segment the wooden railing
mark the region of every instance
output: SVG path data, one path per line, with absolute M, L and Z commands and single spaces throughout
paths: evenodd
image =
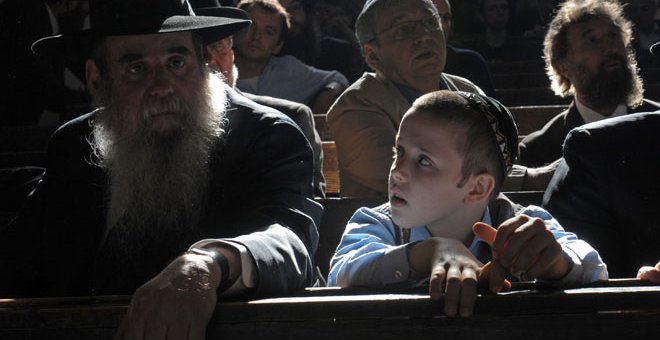
M 293 296 L 237 302 L 219 302 L 207 328 L 207 339 L 338 339 L 347 340 L 376 338 L 380 340 L 401 339 L 658 339 L 660 335 L 660 286 L 647 285 L 635 280 L 611 280 L 582 288 L 566 289 L 554 289 L 534 283 L 515 283 L 511 292 L 496 294 L 481 292 L 477 298 L 473 316 L 469 318 L 447 318 L 442 311 L 443 301 L 432 301 L 422 288 L 415 291 L 350 290 L 330 288 L 308 289 Z M 0 340 L 48 339 L 104 340 L 112 338 L 126 312 L 129 296 L 103 296 L 94 297 L 0 300 Z

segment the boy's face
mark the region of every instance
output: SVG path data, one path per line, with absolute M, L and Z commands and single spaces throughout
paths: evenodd
M 456 144 L 464 139 L 464 129 L 449 125 L 425 112 L 412 110 L 403 119 L 396 139 L 395 156 L 390 172 L 389 181 L 389 195 L 393 218 L 397 225 L 406 228 L 425 226 L 432 228 L 442 228 L 460 220 L 464 207 L 463 200 L 468 191 L 468 186 L 458 187 L 463 178 L 462 169 L 463 156 L 457 151 Z M 452 234 L 458 230 L 440 230 L 434 229 L 433 234 Z
M 260 62 L 266 62 L 281 49 L 283 42 L 280 40 L 283 27 L 281 19 L 277 14 L 271 13 L 257 5 L 252 5 L 246 11 L 252 21 L 248 31 L 236 46 L 236 50 L 239 56 L 246 60 Z

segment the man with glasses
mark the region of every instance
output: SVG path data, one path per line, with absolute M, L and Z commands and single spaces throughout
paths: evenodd
M 430 0 L 369 0 L 365 4 L 356 22 L 356 33 L 367 63 L 376 73 L 367 72 L 344 92 L 329 110 L 327 118 L 329 127 L 337 148 L 340 172 L 342 196 L 371 197 L 376 196 L 387 197 L 387 182 L 396 132 L 402 117 L 414 100 L 423 94 L 442 89 L 483 94 L 482 90 L 467 79 L 443 73 L 446 54 L 446 43 L 437 9 Z

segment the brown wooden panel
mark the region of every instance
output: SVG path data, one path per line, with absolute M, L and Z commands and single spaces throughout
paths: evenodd
M 547 75 L 543 71 L 539 72 L 504 73 L 494 75 L 493 78 L 494 87 L 497 89 L 520 88 L 525 88 L 550 87 L 550 81 Z
M 565 110 L 569 106 L 565 105 L 538 105 L 534 106 L 514 106 L 508 107 L 513 116 L 517 126 L 519 135 L 523 136 L 538 130 L 546 124 L 551 119 L 559 113 Z
M 507 106 L 525 106 L 548 105 L 566 105 L 571 102 L 572 98 L 563 98 L 554 94 L 554 93 L 551 89 L 543 87 L 537 87 L 535 88 L 520 88 L 496 89 L 494 97 Z
M 326 195 L 332 196 L 333 195 L 338 195 L 340 191 L 340 176 L 337 155 L 336 146 L 334 141 L 323 141 L 322 144 L 324 158 L 323 159 L 323 174 L 325 178 L 326 184 Z

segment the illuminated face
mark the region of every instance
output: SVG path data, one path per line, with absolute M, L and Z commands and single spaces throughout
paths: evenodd
M 578 83 L 577 78 L 594 75 L 601 72 L 610 72 L 625 69 L 627 64 L 626 57 L 626 49 L 620 29 L 613 24 L 607 17 L 602 16 L 598 16 L 584 22 L 575 24 L 569 27 L 567 31 L 567 40 L 569 44 L 568 54 L 562 63 L 567 67 L 567 76 L 573 84 Z M 571 66 L 579 65 L 582 70 L 586 71 L 586 74 L 582 74 L 570 72 Z
M 246 10 L 251 19 L 252 23 L 248 31 L 237 45 L 237 53 L 241 58 L 252 61 L 257 61 L 266 62 L 281 49 L 283 43 L 280 39 L 283 28 L 281 18 L 276 14 L 269 12 L 257 5 L 253 5 Z
M 379 17 L 374 31 L 378 33 L 377 38 L 365 45 L 365 53 L 370 65 L 396 83 L 410 86 L 416 83 L 416 78 L 438 77 L 438 81 L 444 67 L 446 54 L 444 34 L 439 23 L 439 19 L 434 8 L 426 3 L 418 0 L 408 0 L 400 2 L 388 9 Z
M 620 29 L 613 24 L 607 17 L 598 16 L 584 22 L 575 24 L 567 29 L 567 37 L 569 44 L 568 52 L 565 58 L 558 63 L 557 70 L 571 82 L 579 99 L 592 108 L 605 107 L 626 103 L 629 95 L 633 89 L 634 81 L 636 74 L 629 63 L 626 49 Z
M 461 186 L 463 156 L 458 153 L 456 143 L 463 139 L 464 129 L 444 123 L 425 111 L 413 111 L 407 113 L 403 119 L 396 139 L 395 156 L 390 172 L 389 181 L 389 193 L 393 219 L 397 225 L 406 228 L 428 226 L 434 235 L 451 234 L 451 230 L 436 229 L 445 228 L 464 211 L 462 202 L 468 190 L 465 186 Z
M 183 103 L 191 103 L 197 99 L 197 95 L 206 83 L 207 73 L 195 52 L 191 32 L 178 32 L 178 33 L 126 36 L 110 36 L 106 41 L 109 87 L 110 95 L 123 113 L 128 127 L 145 126 L 149 131 L 162 135 L 167 135 L 183 126 L 183 121 L 187 119 L 185 111 L 174 105 L 160 104 L 174 100 Z M 91 74 L 90 82 L 98 82 L 100 75 L 96 72 Z

